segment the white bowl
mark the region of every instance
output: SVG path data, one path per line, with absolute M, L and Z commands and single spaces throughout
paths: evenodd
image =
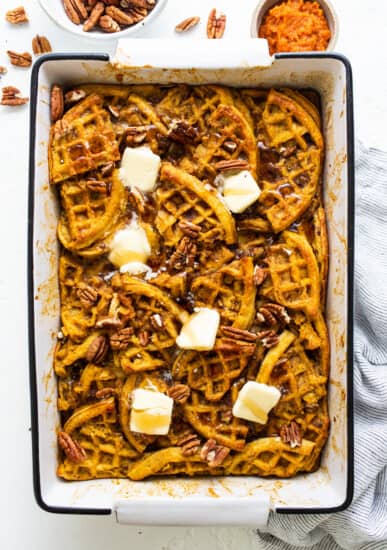
M 154 19 L 155 19 L 165 6 L 168 0 L 158 0 L 152 11 L 141 21 L 116 33 L 106 33 L 100 30 L 93 30 L 89 32 L 84 32 L 82 29 L 82 25 L 76 25 L 69 19 L 64 9 L 62 0 L 39 0 L 40 4 L 48 15 L 57 25 L 70 32 L 79 36 L 90 39 L 103 40 L 113 40 L 130 36 L 135 34 Z
M 339 27 L 338 18 L 329 0 L 316 0 L 320 5 L 323 10 L 326 17 L 331 34 L 331 38 L 325 51 L 330 51 L 334 50 L 337 40 Z M 276 4 L 280 3 L 282 0 L 261 0 L 256 7 L 253 13 L 251 24 L 251 37 L 258 38 L 258 30 L 262 23 L 262 21 L 268 10 Z

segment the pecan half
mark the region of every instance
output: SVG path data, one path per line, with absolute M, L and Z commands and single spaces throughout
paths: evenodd
M 170 267 L 175 270 L 181 270 L 187 267 L 192 267 L 194 263 L 197 252 L 197 247 L 195 243 L 186 235 L 180 242 L 174 252 L 171 256 L 168 262 Z
M 132 145 L 140 144 L 145 141 L 149 127 L 145 125 L 140 126 L 130 126 L 125 129 L 124 139 L 125 139 L 127 145 L 131 146 Z
M 272 330 L 267 330 L 257 333 L 258 340 L 259 339 L 264 347 L 269 349 L 277 345 L 279 341 L 279 336 Z
M 54 84 L 51 89 L 50 103 L 50 107 L 51 117 L 52 122 L 55 122 L 62 118 L 64 110 L 64 102 L 63 91 L 61 86 Z
M 29 20 L 24 7 L 20 6 L 12 10 L 7 11 L 5 17 L 8 22 L 12 24 L 19 24 L 29 22 Z
M 69 460 L 75 463 L 81 463 L 88 457 L 84 449 L 77 442 L 73 440 L 71 436 L 65 432 L 62 431 L 58 433 L 58 441 L 59 445 Z
M 115 6 L 110 6 L 106 8 L 106 14 L 116 21 L 118 24 L 126 26 L 132 25 L 142 19 L 147 13 L 145 9 L 145 15 L 141 16 L 142 15 L 137 14 L 131 10 L 130 12 L 125 12 L 119 8 Z
M 104 32 L 111 33 L 119 32 L 121 30 L 120 26 L 113 18 L 108 15 L 104 15 L 100 17 L 99 21 L 99 25 L 100 27 Z
M 84 308 L 89 310 L 97 302 L 99 294 L 92 286 L 88 285 L 82 285 L 77 289 L 76 293 Z
M 226 14 L 218 14 L 216 8 L 213 8 L 210 13 L 208 18 L 207 27 L 207 37 L 210 39 L 218 39 L 222 38 L 225 30 L 226 24 Z
M 198 133 L 197 129 L 189 124 L 183 120 L 174 121 L 168 134 L 169 139 L 176 142 L 183 144 L 187 144 L 194 143 L 198 137 Z
M 85 3 L 81 0 L 63 0 L 64 9 L 66 13 L 69 18 L 74 24 L 79 25 L 88 18 L 88 12 Z
M 197 239 L 199 235 L 201 230 L 201 226 L 193 223 L 186 220 L 184 220 L 180 222 L 179 221 L 178 226 L 184 234 L 193 239 Z
M 2 87 L 2 96 L 0 104 L 7 106 L 18 106 L 26 104 L 29 100 L 28 97 L 20 97 L 21 91 L 15 87 L 12 86 Z
M 97 321 L 95 326 L 98 328 L 105 329 L 114 329 L 116 330 L 122 328 L 122 322 L 120 319 L 113 317 L 104 317 Z
M 31 54 L 27 52 L 21 53 L 16 52 L 14 51 L 8 50 L 7 53 L 10 61 L 12 65 L 19 67 L 24 67 L 22 68 L 30 67 L 32 63 L 32 58 Z
M 251 332 L 247 330 L 222 325 L 220 328 L 225 335 L 231 338 L 248 342 L 256 342 L 257 338 L 257 334 Z
M 220 161 L 215 164 L 215 169 L 221 172 L 234 171 L 238 171 L 247 170 L 249 169 L 249 165 L 247 161 L 240 159 L 232 159 L 230 160 L 226 160 Z
M 238 353 L 242 355 L 250 356 L 255 352 L 256 348 L 255 343 L 238 340 L 231 338 L 220 338 L 216 340 L 214 348 L 217 352 L 218 351 L 225 353 Z
M 200 447 L 201 443 L 200 438 L 195 434 L 194 433 L 183 436 L 177 443 L 178 446 L 182 447 L 182 454 L 185 456 L 191 456 L 197 453 Z
M 280 434 L 281 440 L 285 443 L 290 444 L 291 448 L 293 448 L 301 446 L 302 440 L 302 434 L 301 430 L 299 426 L 296 421 L 292 421 L 286 425 L 282 425 L 280 429 Z
M 270 327 L 278 323 L 283 324 L 288 324 L 291 320 L 289 316 L 285 307 L 279 304 L 273 303 L 266 303 L 258 309 L 257 316 L 257 320 L 263 323 L 267 323 Z
M 0 66 L 0 75 L 3 75 L 7 73 L 7 68 L 3 66 Z
M 90 13 L 83 26 L 83 30 L 84 32 L 88 32 L 94 28 L 97 24 L 100 18 L 103 14 L 105 10 L 105 4 L 102 2 L 97 2 L 92 9 Z
M 116 390 L 115 388 L 107 387 L 96 391 L 95 396 L 98 399 L 105 399 L 112 396 L 116 394 Z
M 186 32 L 195 26 L 200 22 L 200 17 L 196 16 L 192 16 L 185 19 L 179 23 L 175 26 L 175 31 L 178 33 Z
M 108 177 L 112 175 L 115 165 L 116 164 L 112 161 L 109 162 L 101 166 L 100 171 L 102 176 L 104 177 Z M 110 194 L 109 191 L 108 194 Z
M 164 323 L 163 319 L 160 314 L 156 313 L 157 314 L 153 314 L 150 318 L 150 322 L 153 328 L 154 328 L 157 330 L 161 329 L 164 327 Z
M 50 43 L 48 39 L 44 36 L 40 35 L 36 35 L 32 40 L 32 49 L 34 54 L 36 55 L 40 55 L 46 53 L 52 52 L 52 48 Z
M 110 346 L 114 351 L 123 350 L 127 348 L 131 340 L 131 336 L 132 336 L 134 331 L 132 327 L 127 327 L 118 331 L 110 336 Z
M 144 196 L 142 192 L 137 187 L 133 187 L 128 195 L 128 200 L 131 205 L 139 214 L 143 214 L 145 212 L 146 206 L 146 201 Z
M 145 330 L 142 331 L 141 330 L 138 336 L 140 345 L 143 347 L 147 346 L 147 345 L 149 342 L 149 332 Z
M 87 95 L 85 91 L 80 89 L 75 89 L 68 91 L 64 96 L 64 101 L 66 106 L 72 105 L 84 99 Z
M 184 384 L 175 384 L 169 388 L 167 393 L 168 393 L 169 398 L 170 397 L 175 401 L 181 404 L 185 404 L 189 397 L 191 392 L 189 386 L 188 386 Z
M 122 8 L 126 9 L 137 8 L 148 9 L 152 8 L 155 4 L 157 0 L 120 0 L 119 4 Z
M 254 271 L 253 278 L 255 286 L 259 286 L 263 283 L 267 276 L 267 273 L 265 269 L 257 265 L 254 267 Z
M 86 359 L 88 362 L 92 362 L 97 364 L 101 362 L 105 357 L 108 351 L 109 345 L 106 337 L 102 335 L 99 335 L 92 341 L 87 351 L 86 355 Z
M 213 439 L 209 439 L 203 446 L 200 452 L 200 456 L 202 460 L 207 460 L 209 467 L 216 467 L 222 464 L 224 460 L 230 452 L 229 448 L 217 444 L 217 442 Z

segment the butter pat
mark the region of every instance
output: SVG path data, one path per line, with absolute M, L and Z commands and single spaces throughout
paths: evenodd
M 145 264 L 151 253 L 151 247 L 145 231 L 142 227 L 133 224 L 124 229 L 117 231 L 114 236 L 110 244 L 110 248 L 109 261 L 113 263 L 116 267 L 120 268 L 126 264 L 133 262 L 139 262 Z
M 189 316 L 188 320 L 184 324 L 176 340 L 176 344 L 183 349 L 202 350 L 209 350 L 213 349 L 220 320 L 220 316 L 217 311 L 209 308 L 197 308 L 193 314 Z
M 162 393 L 157 391 L 153 391 L 139 388 L 132 392 L 132 405 L 130 419 L 130 431 L 151 435 L 167 435 L 171 422 L 173 403 L 173 399 Z
M 124 151 L 119 172 L 119 177 L 125 187 L 136 187 L 144 192 L 148 192 L 154 189 L 157 179 L 161 161 L 160 157 L 152 152 L 150 148 L 143 145 L 142 147 L 134 148 L 127 147 Z
M 133 275 L 150 272 L 152 271 L 150 267 L 147 265 L 141 262 L 133 261 L 135 262 L 130 262 L 120 267 L 120 272 L 123 273 L 127 273 Z
M 261 191 L 257 183 L 249 171 L 245 170 L 230 175 L 224 174 L 219 175 L 220 182 L 223 187 L 223 197 L 226 204 L 230 211 L 234 213 L 241 213 L 251 205 L 259 198 Z
M 234 404 L 232 412 L 234 416 L 243 419 L 262 424 L 266 424 L 268 418 L 268 414 L 272 408 L 276 406 L 281 396 L 280 392 L 276 387 L 252 381 L 249 381 L 242 387 Z

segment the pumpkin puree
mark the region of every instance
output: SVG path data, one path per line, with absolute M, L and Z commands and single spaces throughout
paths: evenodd
M 331 36 L 330 30 L 324 13 L 320 5 L 316 1 L 294 0 L 288 0 L 278 4 L 271 8 L 265 16 L 262 24 L 259 30 L 259 37 L 268 39 L 270 54 L 285 52 L 317 51 L 326 50 Z

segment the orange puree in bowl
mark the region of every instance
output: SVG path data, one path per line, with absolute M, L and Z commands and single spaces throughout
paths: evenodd
M 259 30 L 259 37 L 268 39 L 270 53 L 285 52 L 318 51 L 326 50 L 331 36 L 330 30 L 324 13 L 318 2 L 309 0 L 287 0 L 272 7 L 265 16 Z

